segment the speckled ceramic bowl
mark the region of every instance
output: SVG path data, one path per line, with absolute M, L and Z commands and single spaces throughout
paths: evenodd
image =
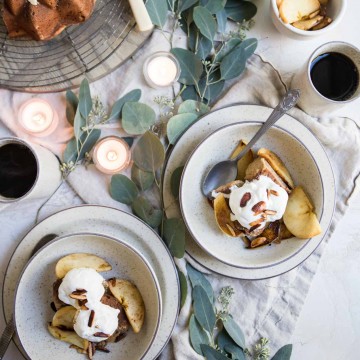
M 210 135 L 195 149 L 186 164 L 182 176 L 180 192 L 180 202 L 182 214 L 189 231 L 200 247 L 213 257 L 228 265 L 245 269 L 262 269 L 266 276 L 266 269 L 282 263 L 296 263 L 296 254 L 307 251 L 307 243 L 314 240 L 301 240 L 294 238 L 282 241 L 280 245 L 265 246 L 253 250 L 245 249 L 243 241 L 239 238 L 228 237 L 221 232 L 216 223 L 213 210 L 201 191 L 201 185 L 207 173 L 213 165 L 229 157 L 241 138 L 248 142 L 260 128 L 259 123 L 245 122 L 232 124 L 221 128 Z M 301 185 L 309 195 L 315 207 L 316 213 L 321 222 L 324 205 L 324 192 L 322 176 L 327 175 L 320 173 L 316 160 L 310 150 L 306 148 L 301 139 L 297 138 L 296 134 L 278 127 L 272 127 L 260 140 L 254 149 L 254 154 L 261 147 L 267 148 L 279 155 L 284 162 L 293 178 L 296 185 Z M 322 239 L 323 234 L 319 234 L 317 238 Z
M 146 260 L 132 247 L 116 239 L 102 235 L 81 233 L 66 236 L 55 239 L 39 251 L 30 261 L 25 268 L 19 280 L 15 298 L 15 309 L 14 313 L 17 333 L 24 351 L 31 360 L 66 359 L 85 359 L 84 355 L 77 353 L 74 349 L 70 349 L 68 344 L 52 337 L 47 330 L 47 323 L 51 321 L 54 313 L 50 306 L 52 299 L 52 285 L 56 278 L 54 270 L 56 262 L 62 257 L 68 254 L 83 252 L 94 254 L 103 258 L 113 266 L 111 271 L 101 273 L 105 279 L 116 277 L 130 280 L 137 286 L 143 298 L 146 310 L 144 324 L 140 332 L 136 334 L 130 329 L 125 338 L 118 343 L 108 345 L 110 353 L 96 352 L 94 359 L 114 360 L 143 359 L 156 337 L 161 319 L 161 297 L 159 285 L 153 271 Z

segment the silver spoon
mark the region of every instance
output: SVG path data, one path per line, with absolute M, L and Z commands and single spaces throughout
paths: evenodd
M 237 175 L 237 161 L 245 155 L 267 131 L 272 126 L 288 111 L 295 106 L 300 96 L 300 90 L 289 90 L 282 99 L 255 135 L 242 151 L 239 154 L 236 158 L 220 162 L 213 166 L 207 175 L 202 185 L 202 192 L 206 197 L 211 198 L 211 192 L 215 189 L 234 180 Z
M 0 341 L 0 360 L 4 358 L 3 357 L 15 332 L 15 327 L 14 316 L 12 316 L 10 320 L 7 324 L 1 336 Z M 41 248 L 54 239 L 59 235 L 52 234 L 48 234 L 39 240 L 39 241 L 34 248 L 30 256 L 30 258 Z

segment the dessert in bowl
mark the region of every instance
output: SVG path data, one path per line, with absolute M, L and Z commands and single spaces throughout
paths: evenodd
M 279 32 L 291 38 L 300 40 L 309 39 L 322 35 L 331 31 L 340 23 L 344 15 L 346 8 L 346 0 L 271 0 L 270 5 L 270 10 L 273 23 Z
M 158 283 L 151 268 L 145 259 L 130 246 L 118 240 L 95 234 L 75 234 L 56 239 L 44 247 L 33 257 L 24 270 L 18 284 L 15 300 L 15 321 L 20 343 L 27 355 L 32 359 L 63 358 L 84 358 L 85 353 L 89 358 L 102 359 L 140 359 L 144 357 L 155 339 L 161 319 L 161 297 Z
M 316 242 L 322 238 L 326 229 L 322 229 L 322 215 L 325 196 L 322 177 L 313 155 L 294 134 L 278 127 L 271 128 L 259 142 L 250 157 L 246 155 L 241 161 L 242 180 L 214 190 L 214 210 L 201 192 L 201 184 L 210 168 L 216 163 L 225 159 L 241 149 L 240 139 L 249 141 L 260 126 L 253 122 L 244 122 L 223 127 L 210 135 L 196 148 L 186 163 L 181 180 L 180 195 L 181 210 L 189 232 L 201 248 L 220 261 L 232 266 L 252 269 L 271 266 L 285 261 L 303 250 L 312 239 Z M 273 160 L 276 155 L 281 158 L 287 174 L 280 177 Z M 283 221 L 288 213 L 286 221 L 296 237 L 289 232 Z M 297 217 L 302 217 L 301 225 L 295 221 Z M 248 242 L 244 243 L 240 237 L 248 237 Z M 290 204 L 290 211 L 285 211 Z M 254 251 L 247 250 L 257 247 Z M 305 227 L 311 223 L 308 229 Z M 272 246 L 260 246 L 267 244 Z M 275 243 L 281 241 L 279 245 Z

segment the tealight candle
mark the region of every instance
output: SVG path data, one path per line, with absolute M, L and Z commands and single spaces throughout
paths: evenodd
M 93 155 L 93 160 L 96 167 L 102 172 L 108 174 L 114 174 L 119 172 L 123 170 L 129 166 L 131 159 L 131 153 L 128 145 L 125 141 L 118 137 L 114 136 L 110 136 L 102 139 L 98 141 L 94 148 Z
M 43 99 L 37 98 L 32 98 L 27 101 L 21 105 L 18 115 L 18 122 L 27 133 L 31 135 L 41 137 L 46 136 L 50 134 L 54 131 L 57 126 L 59 121 L 58 116 L 56 112 L 50 104 L 50 103 Z
M 176 58 L 173 54 L 166 52 L 156 52 L 147 59 L 144 64 L 143 70 L 145 78 L 149 85 L 155 88 L 160 87 L 164 87 L 169 86 L 179 79 L 180 71 L 180 66 Z

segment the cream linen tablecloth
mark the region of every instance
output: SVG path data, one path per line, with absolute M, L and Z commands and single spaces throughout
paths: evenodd
M 231 312 L 244 331 L 249 347 L 261 337 L 270 337 L 273 352 L 289 341 L 323 251 L 336 225 L 346 211 L 350 197 L 354 194 L 355 182 L 360 172 L 360 141 L 359 118 L 352 120 L 347 118 L 324 116 L 318 119 L 310 117 L 298 109 L 293 109 L 290 113 L 313 131 L 324 146 L 333 166 L 337 188 L 336 209 L 333 221 L 329 231 L 321 245 L 303 264 L 288 273 L 269 280 L 253 281 L 237 280 L 211 274 L 207 275 L 216 293 L 226 285 L 232 286 L 236 291 L 231 308 Z M 142 65 L 146 56 L 153 52 L 168 49 L 168 44 L 161 33 L 156 31 L 147 45 L 115 72 L 90 85 L 93 95 L 98 94 L 106 105 L 110 105 L 118 98 L 132 89 L 139 88 L 143 89 L 141 101 L 153 106 L 153 98 L 158 95 L 173 96 L 173 89 L 155 90 L 147 86 L 142 75 Z M 278 74 L 271 65 L 254 55 L 248 62 L 247 69 L 239 78 L 229 84 L 222 98 L 215 104 L 214 109 L 237 102 L 259 104 L 274 107 L 285 90 Z M 91 165 L 87 170 L 80 166 L 69 178 L 69 185 L 65 183 L 43 208 L 40 214 L 40 219 L 67 207 L 83 203 L 101 204 L 127 210 L 128 207 L 112 200 L 107 192 L 110 178 L 99 172 Z M 0 136 L 14 135 L 43 145 L 61 157 L 65 144 L 72 136 L 72 129 L 67 123 L 65 117 L 65 93 L 40 95 L 50 101 L 57 110 L 60 117 L 60 125 L 54 134 L 47 138 L 32 138 L 22 132 L 16 125 L 16 117 L 20 104 L 32 95 L 0 90 Z M 14 249 L 23 236 L 34 224 L 37 210 L 45 200 L 12 205 L 0 213 L 1 242 L 0 253 L 0 276 L 2 282 L 7 264 Z M 181 360 L 201 358 L 191 349 L 187 328 L 191 304 L 189 295 L 179 317 L 178 324 L 172 337 L 172 341 L 162 354 L 160 359 L 174 359 Z M 13 360 L 22 358 L 13 345 L 6 358 Z M 104 129 L 103 134 L 122 134 L 119 127 Z M 185 260 L 180 260 L 177 265 L 185 272 Z M 184 37 L 177 36 L 176 43 L 184 43 Z M 4 321 L 0 321 L 0 332 L 3 328 Z M 193 264 L 203 271 L 198 265 Z

